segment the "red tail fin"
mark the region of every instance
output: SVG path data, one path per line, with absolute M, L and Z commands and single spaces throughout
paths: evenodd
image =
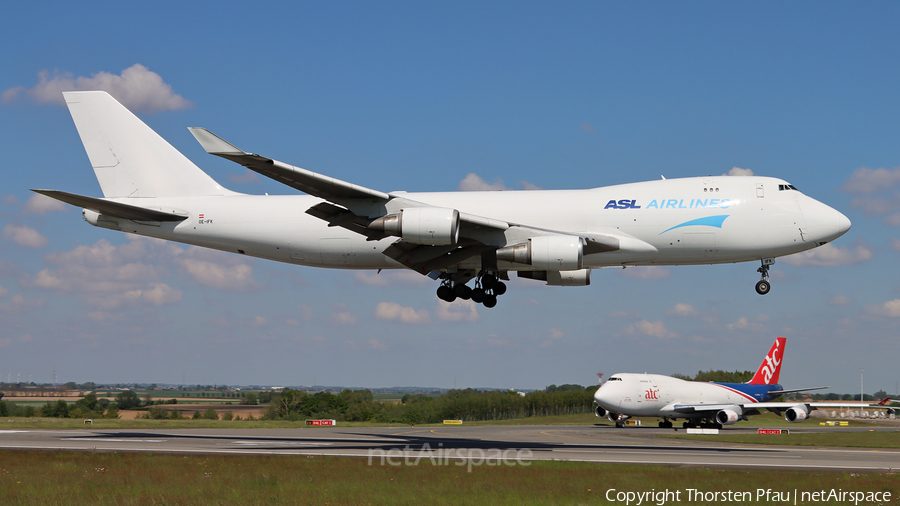
M 769 385 L 778 383 L 783 355 L 786 341 L 785 337 L 778 337 L 772 347 L 769 351 L 755 375 L 749 382 L 751 384 L 764 384 Z

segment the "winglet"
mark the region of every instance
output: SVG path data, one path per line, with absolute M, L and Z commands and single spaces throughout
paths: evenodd
M 758 370 L 754 376 L 748 383 L 753 384 L 761 384 L 770 385 L 778 383 L 786 340 L 784 337 L 778 337 L 761 364 Z
M 204 128 L 196 127 L 188 127 L 189 131 L 191 132 L 207 153 L 218 155 L 224 154 L 233 155 L 244 155 L 249 154 L 226 141 Z

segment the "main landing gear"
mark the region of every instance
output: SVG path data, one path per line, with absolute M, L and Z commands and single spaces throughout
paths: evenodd
M 507 288 L 505 284 L 492 274 L 482 272 L 476 279 L 474 288 L 468 287 L 464 282 L 460 282 L 452 278 L 445 279 L 437 290 L 437 296 L 442 300 L 448 302 L 452 302 L 458 298 L 465 300 L 471 299 L 473 302 L 480 303 L 489 309 L 497 305 L 497 297 L 506 293 Z
M 761 267 L 756 270 L 761 274 L 761 280 L 756 285 L 756 290 L 758 294 L 763 295 L 767 294 L 770 290 L 771 286 L 769 280 L 769 267 L 775 263 L 775 258 L 761 259 Z
M 659 427 L 662 428 L 671 428 L 674 426 L 673 425 L 672 421 L 666 418 L 662 419 L 664 420 L 658 422 Z

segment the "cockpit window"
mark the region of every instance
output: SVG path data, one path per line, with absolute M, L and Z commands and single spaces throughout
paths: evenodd
M 622 379 L 618 377 L 611 377 L 607 380 L 610 381 L 622 381 Z
M 799 191 L 795 186 L 788 184 L 779 184 L 778 186 L 778 190 L 780 191 L 791 190 L 795 191 Z

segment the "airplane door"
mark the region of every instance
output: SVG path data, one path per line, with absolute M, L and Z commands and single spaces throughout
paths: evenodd
M 757 197 L 760 198 L 764 198 L 764 187 L 763 183 L 757 183 L 756 187 Z

